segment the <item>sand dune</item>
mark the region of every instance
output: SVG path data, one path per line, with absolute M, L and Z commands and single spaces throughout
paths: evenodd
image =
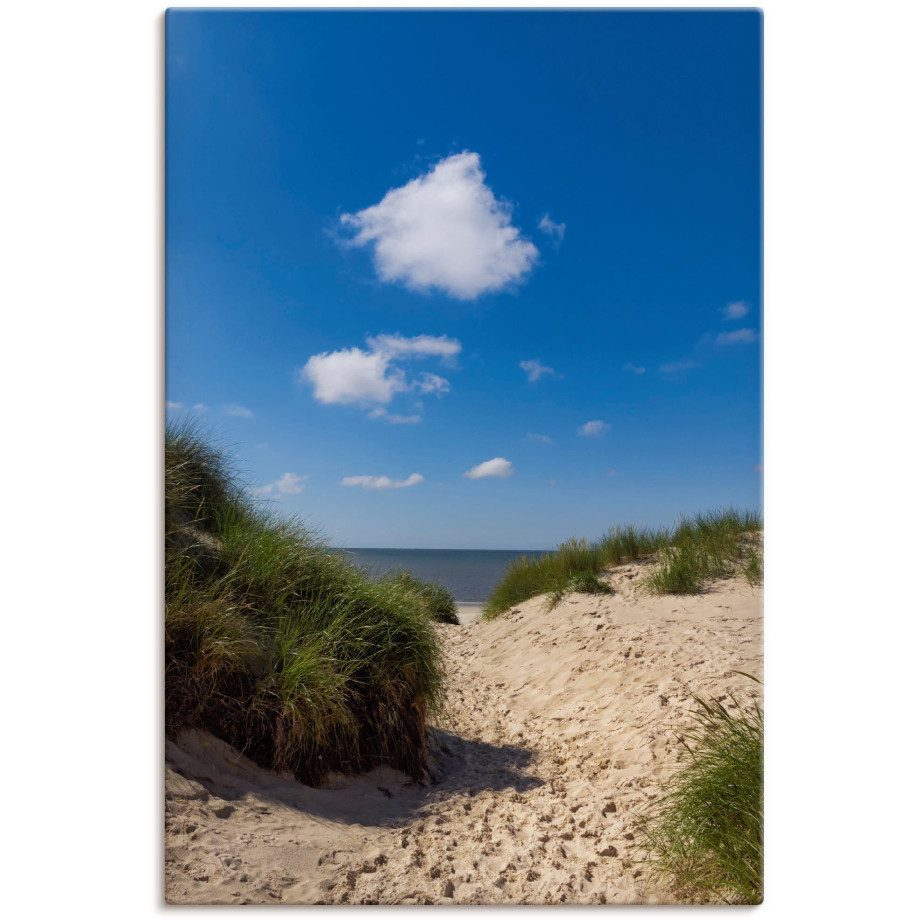
M 659 794 L 664 780 L 678 764 L 680 732 L 691 724 L 692 695 L 749 694 L 756 685 L 733 671 L 762 675 L 762 591 L 734 578 L 696 597 L 650 597 L 635 588 L 643 567 L 627 564 L 607 577 L 616 592 L 613 596 L 571 596 L 549 613 L 536 598 L 495 620 L 443 627 L 448 683 L 448 705 L 431 731 L 432 771 L 427 783 L 418 785 L 395 771 L 382 769 L 358 778 L 335 778 L 319 790 L 264 771 L 212 736 L 189 732 L 167 746 L 166 898 L 173 903 L 624 903 L 672 901 L 670 892 L 650 879 L 634 836 L 636 812 Z

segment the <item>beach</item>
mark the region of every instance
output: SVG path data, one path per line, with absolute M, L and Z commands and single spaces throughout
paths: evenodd
M 688 596 L 653 596 L 637 587 L 649 564 L 630 563 L 604 574 L 613 595 L 569 594 L 551 611 L 539 596 L 490 621 L 481 621 L 477 604 L 460 606 L 460 626 L 440 625 L 447 680 L 444 709 L 429 726 L 430 771 L 423 783 L 384 767 L 358 777 L 333 776 L 317 789 L 264 770 L 210 735 L 186 730 L 167 743 L 166 898 L 171 903 L 528 903 L 665 903 L 678 900 L 676 893 L 649 875 L 636 834 L 637 816 L 655 800 L 681 760 L 683 734 L 693 723 L 694 695 L 719 698 L 731 710 L 730 693 L 742 700 L 761 688 L 743 674 L 762 678 L 762 590 L 737 577 L 717 581 L 703 592 Z

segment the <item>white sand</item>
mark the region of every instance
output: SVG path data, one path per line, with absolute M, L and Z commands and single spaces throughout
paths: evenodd
M 481 604 L 468 603 L 464 602 L 457 605 L 457 614 L 461 625 L 468 625 L 480 619 L 482 613 L 483 605 Z
M 538 598 L 493 621 L 443 627 L 448 676 L 448 708 L 432 731 L 433 763 L 431 782 L 422 786 L 389 769 L 312 789 L 260 769 L 211 736 L 189 733 L 167 747 L 166 896 L 172 903 L 622 903 L 672 900 L 669 892 L 649 880 L 635 836 L 635 812 L 653 799 L 678 762 L 680 731 L 691 724 L 692 693 L 720 696 L 732 691 L 745 695 L 757 686 L 732 671 L 762 675 L 762 592 L 737 579 L 720 583 L 702 596 L 654 599 L 635 590 L 639 565 L 616 568 L 609 580 L 618 593 L 610 597 L 572 596 L 547 614 Z

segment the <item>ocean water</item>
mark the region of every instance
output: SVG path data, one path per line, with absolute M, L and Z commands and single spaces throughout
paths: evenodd
M 451 590 L 459 602 L 483 603 L 501 580 L 507 564 L 522 555 L 539 555 L 539 551 L 525 550 L 446 550 L 361 548 L 342 550 L 357 564 L 379 577 L 392 569 L 407 570 L 422 580 L 439 582 Z

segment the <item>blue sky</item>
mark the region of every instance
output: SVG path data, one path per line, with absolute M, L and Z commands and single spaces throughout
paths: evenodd
M 235 452 L 258 497 L 306 518 L 338 546 L 546 548 L 572 535 L 595 537 L 616 522 L 669 523 L 679 514 L 722 505 L 761 507 L 761 18 L 757 12 L 261 12 L 177 10 L 167 13 L 167 411 L 170 418 L 192 414 Z

